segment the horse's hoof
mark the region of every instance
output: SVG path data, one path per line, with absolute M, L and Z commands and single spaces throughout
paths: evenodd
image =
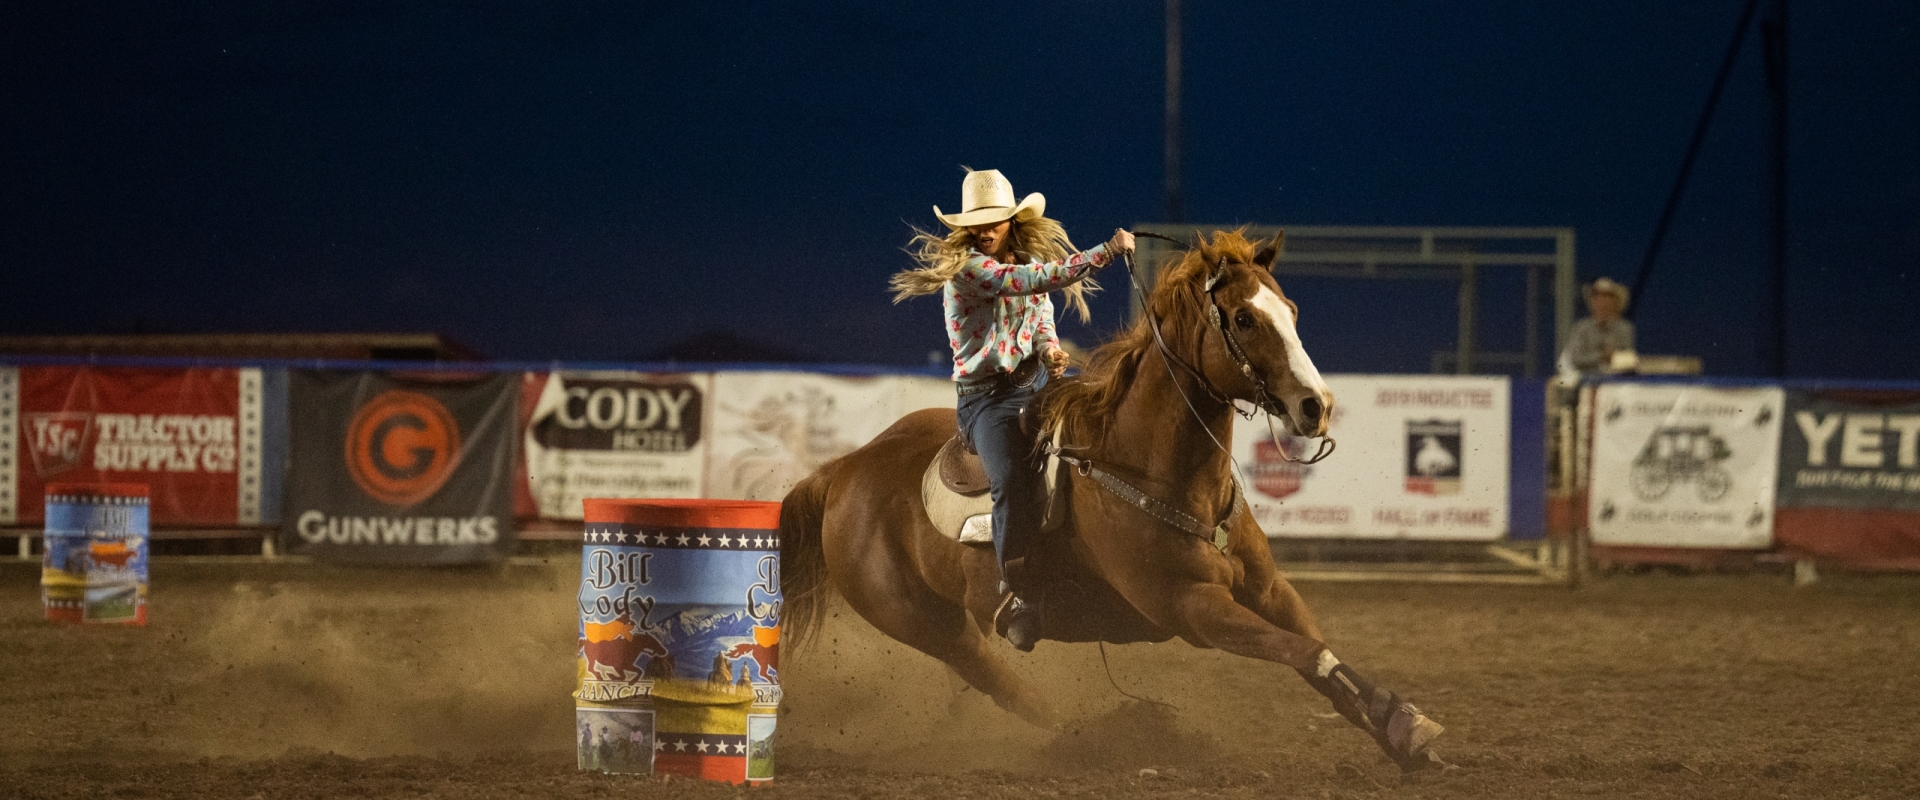
M 1402 701 L 1387 720 L 1384 732 L 1389 745 L 1393 752 L 1416 756 L 1445 730 L 1443 726 L 1427 717 L 1411 704 Z
M 1429 748 L 1430 743 L 1444 731 L 1443 726 L 1427 717 L 1409 703 L 1401 703 L 1389 719 L 1386 727 L 1385 736 L 1390 751 L 1401 766 L 1404 773 L 1422 772 L 1452 766 L 1443 761 Z

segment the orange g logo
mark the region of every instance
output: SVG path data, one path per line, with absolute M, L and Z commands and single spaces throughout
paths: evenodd
M 444 484 L 458 462 L 460 454 L 459 428 L 449 411 L 434 398 L 415 392 L 392 389 L 377 396 L 358 411 L 350 423 L 346 443 L 346 462 L 353 480 L 374 499 L 394 506 L 410 506 L 430 496 Z

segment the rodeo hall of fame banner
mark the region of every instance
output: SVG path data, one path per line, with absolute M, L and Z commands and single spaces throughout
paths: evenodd
M 710 374 L 652 374 L 625 372 L 555 372 L 545 376 L 526 427 L 524 445 L 530 492 L 542 518 L 582 520 L 584 498 L 690 498 L 703 496 L 713 378 Z
M 1254 518 L 1270 537 L 1393 538 L 1436 540 L 1493 540 L 1505 535 L 1508 521 L 1510 386 L 1501 377 L 1332 375 L 1324 377 L 1336 400 L 1330 431 L 1339 448 L 1326 460 L 1310 465 L 1287 460 L 1279 448 L 1296 457 L 1311 456 L 1319 441 L 1289 437 L 1276 421 L 1280 442 L 1273 442 L 1264 417 L 1235 421 L 1233 449 Z
M 1779 388 L 1720 388 L 1653 383 L 1611 382 L 1599 386 L 1593 400 L 1589 524 L 1595 544 L 1671 547 L 1759 549 L 1772 545 L 1774 499 L 1784 399 Z
M 495 374 L 477 378 L 400 379 L 377 373 L 299 370 L 291 374 L 291 462 L 286 507 L 279 539 L 288 551 L 336 561 L 403 563 L 466 563 L 498 561 L 510 554 L 514 546 L 511 511 L 518 374 Z

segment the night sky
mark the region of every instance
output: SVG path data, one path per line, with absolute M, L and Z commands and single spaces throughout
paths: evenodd
M 437 330 L 505 359 L 634 359 L 701 332 L 726 331 L 834 361 L 920 365 L 945 349 L 936 299 L 891 305 L 884 290 L 913 226 L 937 226 L 928 206 L 957 207 L 961 164 L 1003 170 L 1020 193 L 1038 190 L 1083 246 L 1100 242 L 1114 227 L 1162 220 L 1162 3 L 1077 1 L 1038 3 L 228 3 L 10 3 L 0 13 L 0 333 Z M 1186 219 L 1206 223 L 1574 226 L 1582 275 L 1632 281 L 1743 3 L 1235 3 L 1188 0 L 1186 18 Z M 1790 374 L 1805 377 L 1920 378 L 1920 339 L 1910 330 L 1920 304 L 1920 2 L 1795 3 L 1792 25 Z M 1711 374 L 1757 375 L 1766 239 L 1766 108 L 1759 37 L 1750 35 L 1656 272 L 1634 311 L 1644 352 L 1702 355 Z M 1308 347 L 1326 371 L 1419 371 L 1454 339 L 1452 285 L 1290 281 Z M 1494 282 L 1483 336 L 1495 348 L 1518 342 L 1512 286 Z M 1088 344 L 1123 321 L 1127 291 L 1113 272 L 1092 329 L 1065 323 L 1065 335 Z

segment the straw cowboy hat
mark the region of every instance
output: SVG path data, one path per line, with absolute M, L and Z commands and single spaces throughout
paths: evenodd
M 961 213 L 944 214 L 936 204 L 933 209 L 937 217 L 950 228 L 956 229 L 977 225 L 997 223 L 1012 218 L 1025 222 L 1040 217 L 1045 210 L 1045 198 L 1039 193 L 1031 193 L 1016 204 L 1014 192 L 1009 181 L 997 170 L 974 171 L 970 170 L 963 181 Z
M 1606 277 L 1600 277 L 1585 287 L 1585 294 L 1589 296 L 1596 294 L 1611 294 L 1619 300 L 1622 310 L 1627 306 L 1629 299 L 1629 292 L 1628 288 Z

